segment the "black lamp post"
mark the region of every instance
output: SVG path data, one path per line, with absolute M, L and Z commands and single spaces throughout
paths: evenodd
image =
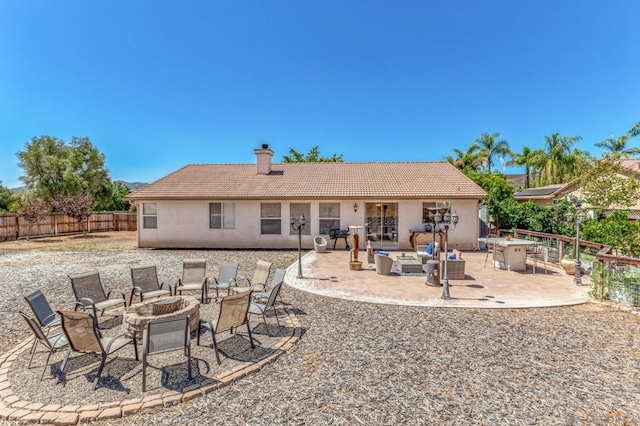
M 451 298 L 449 293 L 448 272 L 448 233 L 451 226 L 451 230 L 455 229 L 456 225 L 459 221 L 459 217 L 455 211 L 452 215 L 448 211 L 444 214 L 444 218 L 438 211 L 434 217 L 434 222 L 437 224 L 442 223 L 445 230 L 445 251 L 444 264 L 443 287 L 441 298 L 445 300 L 449 300 Z
M 581 203 L 578 198 L 571 194 L 569 198 L 574 205 L 576 210 L 576 217 L 571 213 L 567 213 L 567 219 L 570 221 L 574 220 L 576 233 L 575 250 L 575 267 L 573 283 L 576 285 L 582 285 L 581 274 L 580 247 L 580 231 L 582 223 L 586 216 L 583 211 Z
M 298 225 L 295 225 L 295 221 L 293 215 L 290 216 L 290 222 L 292 229 L 298 231 L 298 273 L 297 278 L 303 278 L 302 272 L 301 259 L 301 233 L 304 228 L 306 223 L 306 218 L 305 220 L 304 214 L 301 214 Z

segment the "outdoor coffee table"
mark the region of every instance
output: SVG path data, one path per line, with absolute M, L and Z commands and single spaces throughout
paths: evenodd
M 190 330 L 195 331 L 198 326 L 200 318 L 200 302 L 196 297 L 186 295 L 184 296 L 166 296 L 143 301 L 143 302 L 131 305 L 124 310 L 123 317 L 123 331 L 140 339 L 148 322 L 161 319 L 177 318 L 189 316 Z M 153 304 L 159 304 L 159 306 L 175 300 L 179 301 L 175 311 L 153 315 Z
M 410 256 L 398 256 L 396 260 L 400 273 L 423 273 L 423 263 L 414 257 Z

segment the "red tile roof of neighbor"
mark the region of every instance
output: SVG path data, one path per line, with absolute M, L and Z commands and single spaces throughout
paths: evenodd
M 130 194 L 127 200 L 184 199 L 238 199 L 345 198 L 383 198 L 406 199 L 414 198 L 481 199 L 487 198 L 485 191 L 448 162 L 373 162 L 369 163 L 295 163 L 271 164 L 271 174 L 257 174 L 257 164 L 196 164 L 188 165 Z

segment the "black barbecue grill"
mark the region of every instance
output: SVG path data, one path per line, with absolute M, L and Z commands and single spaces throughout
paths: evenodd
M 348 239 L 349 233 L 348 229 L 330 229 L 329 235 L 331 240 L 334 240 L 334 244 L 333 248 L 334 250 L 338 239 L 342 238 L 345 242 L 346 247 L 345 249 L 349 251 L 350 247 L 348 243 Z

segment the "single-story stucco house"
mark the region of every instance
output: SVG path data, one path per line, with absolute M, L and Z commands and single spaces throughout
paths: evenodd
M 188 165 L 130 194 L 126 199 L 138 206 L 138 247 L 159 248 L 256 248 L 261 249 L 298 248 L 298 232 L 290 226 L 290 216 L 294 216 L 297 223 L 301 214 L 306 217 L 306 225 L 302 232 L 302 247 L 313 248 L 313 236 L 322 235 L 329 240 L 330 229 L 362 226 L 359 232 L 362 250 L 369 238 L 374 248 L 411 250 L 410 234 L 411 228 L 424 223 L 429 208 L 450 206 L 451 212 L 456 211 L 460 218 L 456 229 L 449 233 L 449 247 L 464 250 L 476 249 L 479 232 L 478 207 L 486 196 L 484 190 L 447 162 L 299 163 L 272 164 L 273 151 L 265 144 L 255 151 L 257 164 L 194 164 Z M 344 240 L 339 240 L 337 247 L 344 248 Z

